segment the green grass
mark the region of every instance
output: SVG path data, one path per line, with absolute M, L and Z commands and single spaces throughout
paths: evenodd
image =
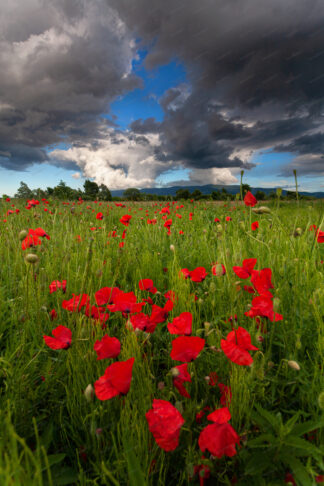
M 118 209 L 113 203 L 84 203 L 71 212 L 71 207 L 55 201 L 48 205 L 52 214 L 43 210 L 42 204 L 26 211 L 24 201 L 1 202 L 0 250 L 0 485 L 164 485 L 199 484 L 198 474 L 191 478 L 194 465 L 208 464 L 212 477 L 204 483 L 229 485 L 236 476 L 239 485 L 282 485 L 287 472 L 292 472 L 298 485 L 314 485 L 315 476 L 323 473 L 323 411 L 320 407 L 319 396 L 324 390 L 323 370 L 324 354 L 324 245 L 318 244 L 308 226 L 315 224 L 323 229 L 324 201 L 271 204 L 271 214 L 253 214 L 248 207 L 186 202 L 182 209 L 171 203 L 172 233 L 168 236 L 159 212 L 163 206 L 158 203 L 134 203 Z M 138 280 L 150 277 L 160 293 L 153 296 L 154 303 L 164 306 L 164 292 L 172 289 L 179 297 L 166 322 L 159 324 L 151 336 L 129 331 L 120 312 L 111 315 L 106 330 L 82 313 L 70 313 L 62 308 L 62 301 L 82 292 L 89 294 L 94 304 L 94 292 L 105 286 L 116 286 L 125 291 L 133 291 L 140 300 L 149 294 L 138 289 Z M 205 377 L 216 371 L 220 381 L 232 388 L 231 424 L 241 437 L 241 447 L 233 458 L 212 459 L 206 451 L 204 460 L 198 445 L 199 433 L 208 423 L 205 417 L 200 424 L 195 421 L 195 414 L 207 405 L 213 410 L 221 406 L 219 389 L 208 385 Z M 97 361 L 93 344 L 105 334 L 118 337 L 122 346 L 118 361 L 135 357 L 131 387 L 126 397 L 102 401 L 95 398 L 88 402 L 83 393 L 88 384 L 93 384 L 114 360 Z M 172 338 L 166 328 L 167 322 L 185 310 L 193 314 L 193 334 L 207 339 L 205 348 L 196 360 L 188 365 L 193 379 L 187 386 L 192 399 L 183 398 L 172 384 L 171 368 L 176 364 L 170 357 Z M 245 281 L 239 279 L 232 270 L 233 265 L 241 265 L 244 258 L 257 258 L 256 269 L 271 267 L 275 304 L 284 319 L 274 323 L 263 321 L 267 333 L 263 335 L 254 320 L 244 315 L 253 297 L 242 289 Z M 148 428 L 145 414 L 151 407 L 154 398 L 168 400 L 179 409 L 185 420 L 178 447 L 174 452 L 165 452 L 158 447 Z M 251 353 L 254 360 L 252 367 L 239 366 L 229 361 L 220 349 L 220 341 L 232 329 L 227 319 L 236 313 L 238 324 L 250 332 L 253 344 L 260 350 Z M 66 350 L 50 350 L 41 337 L 60 324 L 72 329 L 72 346 Z M 22 252 L 19 231 L 41 227 L 52 237 L 35 248 Z M 202 283 L 194 283 L 179 276 L 180 268 L 192 269 L 203 265 L 209 273 Z M 123 249 L 118 247 L 124 226 L 119 221 L 122 214 L 132 214 Z M 66 295 L 60 290 L 50 295 L 48 286 L 53 280 L 67 280 Z M 211 264 L 216 262 L 226 265 L 226 275 L 217 277 L 211 274 Z M 25 262 L 24 254 L 35 252 L 40 259 L 36 266 Z M 20 210 L 19 214 L 5 215 L 13 202 Z M 298 372 L 287 365 L 288 360 L 295 360 L 301 368 Z M 258 220 L 260 227 L 255 233 L 250 230 L 250 222 Z M 55 308 L 59 317 L 52 323 L 48 312 Z M 146 224 L 147 217 L 159 219 L 156 225 Z M 105 218 L 101 222 L 94 218 L 100 210 Z M 297 227 L 302 229 L 300 236 L 293 236 Z M 107 237 L 116 228 L 118 237 Z M 214 222 L 215 216 L 221 219 L 221 227 Z M 195 214 L 189 222 L 189 211 Z M 102 226 L 95 232 L 89 228 Z

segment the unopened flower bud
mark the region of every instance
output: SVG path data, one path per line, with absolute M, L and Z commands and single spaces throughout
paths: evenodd
M 28 232 L 26 230 L 22 230 L 22 232 L 21 230 L 18 236 L 20 241 L 21 240 L 22 241 L 24 239 L 28 236 Z
M 35 264 L 39 261 L 39 257 L 35 254 L 34 254 L 30 253 L 32 254 L 27 254 L 25 258 L 26 262 L 33 264 Z
M 324 410 L 324 391 L 323 391 L 319 394 L 318 399 L 318 403 L 321 410 Z
M 165 383 L 161 381 L 161 382 L 158 383 L 158 388 L 159 390 L 163 390 L 165 387 Z
M 204 322 L 204 327 L 206 331 L 208 331 L 211 325 L 211 323 L 209 322 Z
M 170 249 L 173 253 L 175 250 L 175 248 L 173 244 L 170 245 Z
M 93 384 L 88 384 L 88 385 L 84 391 L 84 395 L 87 402 L 91 402 L 93 400 L 94 394 L 94 389 L 92 385 Z
M 301 370 L 299 365 L 296 361 L 292 360 L 288 360 L 288 362 L 287 363 L 289 367 L 297 371 Z
M 170 370 L 173 377 L 175 377 L 179 376 L 180 372 L 178 368 L 174 367 L 172 368 L 170 369 L 172 370 Z

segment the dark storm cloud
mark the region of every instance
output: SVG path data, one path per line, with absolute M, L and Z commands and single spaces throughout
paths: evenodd
M 100 138 L 100 131 L 104 125 L 111 126 L 114 122 L 98 119 L 101 114 L 109 109 L 109 104 L 115 97 L 141 85 L 140 79 L 131 74 L 131 61 L 135 54 L 130 35 L 114 10 L 101 0 L 54 0 L 27 0 L 23 2 L 14 0 L 2 4 L 0 16 L 0 148 L 6 146 L 9 150 L 2 150 L 8 154 L 0 159 L 0 164 L 18 170 L 33 162 L 40 162 L 46 158 L 40 149 L 61 142 L 63 137 L 66 143 L 95 138 Z
M 162 126 L 163 148 L 199 167 L 221 166 L 232 167 L 232 161 L 227 158 L 233 150 L 267 148 L 281 143 L 293 146 L 299 151 L 294 141 L 324 121 L 321 117 L 324 95 L 324 2 L 320 0 L 271 0 L 247 0 L 243 2 L 238 0 L 202 0 L 164 1 L 154 0 L 109 0 L 109 4 L 114 6 L 130 29 L 142 38 L 143 45 L 152 46 L 145 61 L 147 68 L 153 68 L 162 63 L 167 63 L 176 56 L 185 63 L 191 88 L 190 98 L 175 110 L 169 108 L 179 95 L 177 88 L 170 89 L 160 103 L 167 114 Z M 317 150 L 317 138 L 308 138 L 308 149 L 311 154 Z M 218 103 L 209 115 L 211 99 Z M 306 170 L 311 170 L 312 162 L 305 164 Z M 197 113 L 196 104 L 201 108 Z M 305 148 L 299 144 L 301 151 Z
M 130 125 L 130 129 L 134 132 L 139 134 L 152 133 L 159 133 L 161 124 L 160 123 L 156 121 L 154 117 L 149 117 L 149 118 L 142 120 L 144 119 L 138 119 L 131 123 Z
M 72 143 L 76 149 L 84 147 L 91 152 L 107 147 L 118 160 L 122 146 L 139 146 L 139 153 L 154 139 L 152 164 L 156 160 L 158 167 L 154 176 L 172 161 L 190 169 L 232 168 L 253 168 L 247 157 L 253 150 L 268 148 L 291 151 L 296 154 L 296 168 L 304 173 L 319 173 L 324 160 L 318 157 L 322 146 L 324 90 L 324 0 L 177 0 L 24 0 L 14 0 L 1 6 L 0 23 L 0 164 L 18 170 L 33 163 L 48 160 L 44 148 L 61 142 Z M 101 113 L 108 112 L 112 100 L 142 84 L 131 72 L 131 62 L 140 46 L 148 49 L 145 65 L 148 70 L 177 58 L 185 65 L 188 81 L 170 89 L 159 100 L 165 116 L 161 123 L 152 118 L 135 120 L 124 137 L 119 136 L 116 122 L 99 118 Z M 77 163 L 66 155 L 61 162 L 57 151 L 53 163 L 71 167 Z M 109 152 L 106 158 L 102 156 L 101 174 L 111 158 Z M 76 150 L 78 162 L 83 159 L 80 150 Z M 95 175 L 96 162 L 90 166 Z M 160 136 L 160 145 L 156 140 L 152 135 Z M 145 149 L 147 160 L 151 161 L 149 152 Z M 133 39 L 142 39 L 136 46 Z

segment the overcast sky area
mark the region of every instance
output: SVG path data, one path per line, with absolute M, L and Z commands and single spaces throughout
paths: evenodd
M 11 0 L 0 5 L 0 192 L 13 195 L 22 180 L 32 188 L 54 186 L 62 179 L 71 187 L 81 187 L 87 177 L 112 189 L 139 188 L 172 185 L 237 184 L 244 169 L 244 181 L 255 187 L 294 187 L 293 170 L 297 171 L 301 191 L 324 191 L 324 0 Z

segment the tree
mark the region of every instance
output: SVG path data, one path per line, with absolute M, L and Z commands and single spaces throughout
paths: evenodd
M 189 199 L 190 195 L 190 191 L 187 189 L 178 189 L 176 192 L 176 199 Z
M 192 198 L 196 200 L 199 200 L 201 198 L 202 194 L 202 193 L 199 189 L 196 189 L 192 192 L 191 197 Z
M 263 191 L 258 190 L 255 194 L 256 199 L 261 201 L 265 199 L 266 195 Z
M 66 184 L 62 179 L 59 184 L 53 189 L 53 197 L 55 197 L 59 199 L 73 199 L 73 190 L 68 186 Z
M 127 188 L 123 193 L 123 197 L 134 201 L 141 199 L 141 192 L 136 188 Z
M 99 199 L 106 201 L 110 201 L 112 200 L 112 196 L 110 191 L 106 185 L 102 184 L 99 187 L 99 193 L 98 195 Z
M 221 195 L 219 191 L 217 189 L 216 191 L 212 191 L 211 196 L 213 200 L 219 200 L 221 199 Z
M 29 188 L 27 184 L 22 181 L 21 180 L 20 185 L 15 195 L 15 197 L 19 198 L 30 199 L 33 197 L 33 193 L 31 189 Z
M 248 191 L 251 191 L 251 186 L 248 184 L 242 184 L 242 191 L 244 196 Z
M 84 183 L 83 187 L 84 187 L 85 198 L 93 200 L 97 198 L 98 196 L 99 191 L 99 187 L 97 183 L 93 181 L 91 181 L 87 179 Z

